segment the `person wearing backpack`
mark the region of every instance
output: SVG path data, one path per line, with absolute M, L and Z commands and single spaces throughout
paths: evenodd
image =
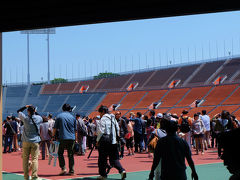
M 80 114 L 76 114 L 77 127 L 77 131 L 78 135 L 77 134 L 78 139 L 77 141 L 79 144 L 79 150 L 78 155 L 83 156 L 85 155 L 84 138 L 85 136 L 86 138 L 87 134 L 87 128 L 83 120 L 80 116 Z
M 182 115 L 178 122 L 179 126 L 180 133 L 181 131 L 184 134 L 183 139 L 186 140 L 190 148 L 191 151 L 191 132 L 192 120 L 193 119 L 188 116 L 188 112 L 187 110 L 183 110 L 182 113 Z

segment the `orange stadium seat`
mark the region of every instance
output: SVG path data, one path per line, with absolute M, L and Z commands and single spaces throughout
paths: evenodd
M 240 119 L 240 109 L 238 109 L 238 110 L 234 112 L 234 114 L 239 121 Z
M 234 84 L 235 85 L 224 85 L 216 86 L 210 93 L 206 98 L 205 103 L 204 101 L 202 105 L 206 106 L 211 105 L 217 105 L 223 101 L 238 85 Z
M 137 109 L 138 108 L 148 108 L 148 106 L 152 104 L 154 102 L 158 102 L 161 98 L 167 91 L 168 90 L 152 90 L 154 91 L 149 91 L 148 93 L 142 100 L 135 108 Z
M 240 88 L 239 88 L 226 100 L 223 104 L 223 105 L 228 104 L 240 104 Z
M 219 113 L 223 112 L 221 111 L 223 110 L 229 111 L 229 113 L 231 113 L 236 110 L 236 109 L 240 107 L 240 105 L 234 105 L 232 106 L 220 106 L 215 109 L 208 114 L 212 117 L 216 114 Z
M 92 112 L 88 115 L 90 116 L 88 117 L 93 118 L 97 116 L 98 114 L 99 116 L 99 112 L 95 111 Z
M 120 105 L 119 109 L 131 109 L 134 105 L 140 101 L 142 97 L 146 94 L 146 91 L 135 91 L 133 92 L 129 92 L 126 96 L 121 103 L 121 107 Z
M 191 90 L 184 98 L 180 103 L 175 106 L 180 107 L 188 106 L 196 100 L 198 99 L 202 99 L 206 93 L 213 87 L 207 86 L 209 87 L 202 87 L 192 88 Z
M 159 113 L 165 113 L 170 109 L 168 108 L 159 108 L 161 109 L 156 109 L 154 110 L 156 114 L 154 115 L 157 115 Z
M 57 89 L 60 84 L 47 84 L 43 86 L 43 90 L 42 90 L 41 94 L 55 94 Z
M 159 106 L 162 107 L 171 107 L 175 105 L 186 93 L 189 89 L 190 88 L 185 88 L 181 89 L 173 89 L 163 98 L 161 102 L 163 103 Z
M 100 106 L 101 105 L 107 106 L 108 107 L 112 105 L 112 104 L 116 104 L 119 103 L 119 102 L 123 97 L 126 93 L 127 92 L 114 92 L 112 93 L 107 93 L 107 94 L 103 100 L 102 101 L 97 108 L 97 110 Z
M 57 92 L 57 94 L 68 94 L 72 93 L 72 92 L 77 84 L 79 83 L 77 82 L 72 82 L 70 83 L 61 83 L 59 88 Z

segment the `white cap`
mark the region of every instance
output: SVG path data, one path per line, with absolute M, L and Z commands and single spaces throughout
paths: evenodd
M 157 118 L 162 118 L 163 116 L 163 114 L 162 113 L 158 113 L 157 116 Z
M 100 116 L 98 115 L 97 114 L 96 118 L 100 119 Z

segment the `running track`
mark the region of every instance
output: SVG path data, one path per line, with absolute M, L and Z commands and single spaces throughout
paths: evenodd
M 97 151 L 94 151 L 90 159 L 87 159 L 87 155 L 85 156 L 75 156 L 75 176 L 58 176 L 60 169 L 58 166 L 58 162 L 56 167 L 53 167 L 53 165 L 48 165 L 48 160 L 42 160 L 40 155 L 39 162 L 39 177 L 46 179 L 71 179 L 83 177 L 89 177 L 98 175 L 98 168 L 97 161 L 98 155 Z M 121 160 L 122 166 L 126 169 L 127 173 L 132 172 L 145 171 L 146 175 L 151 168 L 152 160 L 154 159 L 148 158 L 148 154 L 135 154 L 135 156 L 125 156 L 123 160 Z M 23 174 L 22 165 L 21 152 L 15 152 L 11 153 L 3 154 L 3 171 L 5 172 L 17 174 Z M 194 155 L 193 151 L 193 158 L 196 165 L 200 165 L 216 163 L 222 163 L 222 160 L 217 159 L 216 150 L 210 149 L 203 155 Z M 118 172 L 113 168 L 109 174 L 117 174 Z M 67 156 L 65 152 L 66 167 L 68 167 Z M 148 176 L 144 175 L 146 180 Z M 225 168 L 222 169 L 225 170 Z M 227 169 L 226 172 L 227 174 Z

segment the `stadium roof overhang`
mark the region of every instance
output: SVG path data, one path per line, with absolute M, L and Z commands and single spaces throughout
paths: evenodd
M 32 1 L 4 1 L 6 2 L 0 6 L 0 32 L 3 32 L 19 30 L 40 28 L 53 27 L 88 24 L 120 21 L 142 19 L 164 17 L 205 13 L 216 12 L 240 10 L 240 6 L 238 1 L 232 0 L 225 1 L 221 0 L 198 0 L 194 1 L 184 0 L 121 0 L 73 0 L 63 1 L 51 0 L 45 1 Z

